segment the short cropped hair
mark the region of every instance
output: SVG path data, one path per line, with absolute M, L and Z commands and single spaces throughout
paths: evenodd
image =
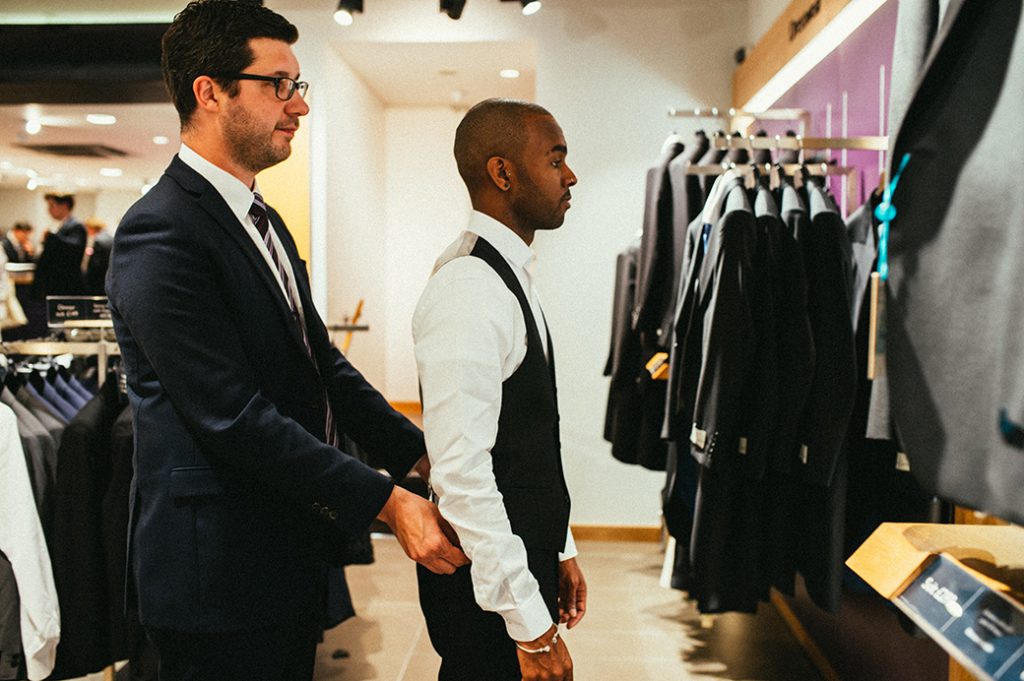
M 519 159 L 527 138 L 527 131 L 523 121 L 530 116 L 551 116 L 550 112 L 538 105 L 520 100 L 495 98 L 482 101 L 475 105 L 465 114 L 456 131 L 454 146 L 454 154 L 460 175 L 471 193 L 480 188 L 486 180 L 486 165 L 488 158 L 500 156 L 515 160 Z
M 298 40 L 298 29 L 280 15 L 262 5 L 256 0 L 192 0 L 174 19 L 162 39 L 161 66 L 164 80 L 181 122 L 182 131 L 187 129 L 197 105 L 192 88 L 195 79 L 202 75 L 243 72 L 253 62 L 254 56 L 248 44 L 252 38 L 270 38 L 293 44 Z M 238 92 L 238 83 L 229 78 L 213 77 L 233 98 Z
M 69 211 L 74 210 L 75 200 L 74 195 L 70 194 L 47 193 L 43 197 L 49 201 L 66 206 Z

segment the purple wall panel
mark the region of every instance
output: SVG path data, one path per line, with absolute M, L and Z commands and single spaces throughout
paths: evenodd
M 835 50 L 789 90 L 774 104 L 772 108 L 802 108 L 811 112 L 811 126 L 806 136 L 852 136 L 888 134 L 888 120 L 881 126 L 880 111 L 888 117 L 888 97 L 898 0 L 888 0 Z M 849 150 L 845 151 L 831 151 L 831 157 L 841 164 L 859 168 L 857 204 L 861 203 L 878 183 L 880 166 L 879 159 L 883 152 Z M 760 124 L 770 135 L 784 134 L 787 129 L 795 129 L 796 123 L 770 122 Z M 837 198 L 845 204 L 840 178 L 833 178 L 831 187 Z M 880 102 L 880 81 L 884 81 L 884 101 Z M 846 105 L 846 130 L 843 126 L 844 93 Z

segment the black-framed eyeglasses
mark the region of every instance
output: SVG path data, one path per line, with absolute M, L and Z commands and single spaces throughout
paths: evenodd
M 278 99 L 284 101 L 290 100 L 297 90 L 300 97 L 304 99 L 309 87 L 309 83 L 304 81 L 297 81 L 289 77 L 271 76 L 266 76 L 242 73 L 216 73 L 211 76 L 235 80 L 248 80 L 274 83 L 275 87 L 275 94 Z

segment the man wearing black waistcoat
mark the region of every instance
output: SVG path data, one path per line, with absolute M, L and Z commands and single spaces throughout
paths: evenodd
M 572 663 L 557 624 L 577 625 L 586 609 L 586 587 L 568 526 L 569 500 L 561 462 L 553 350 L 531 275 L 534 232 L 561 226 L 577 179 L 565 162 L 567 151 L 564 135 L 552 115 L 537 105 L 508 100 L 486 100 L 470 109 L 456 131 L 454 150 L 459 171 L 468 189 L 474 210 L 468 228 L 441 255 L 417 307 L 413 327 L 432 480 L 441 513 L 454 529 L 472 563 L 447 576 L 419 570 L 420 601 L 433 645 L 442 658 L 440 681 L 572 680 Z
M 281 217 L 262 200 L 255 174 L 287 158 L 301 118 L 309 112 L 293 45 L 298 31 L 281 16 L 253 1 L 197 0 L 178 14 L 163 38 L 162 68 L 182 124 L 182 146 L 159 182 L 126 213 L 116 234 L 107 283 L 114 324 L 125 365 L 135 433 L 134 476 L 131 484 L 128 559 L 142 623 L 160 651 L 160 681 L 298 681 L 311 678 L 327 591 L 327 562 L 336 560 L 346 539 L 362 534 L 375 517 L 389 524 L 408 555 L 439 572 L 451 572 L 468 561 L 446 538 L 444 523 L 433 504 L 398 487 L 393 480 L 337 449 L 342 435 L 349 436 L 399 479 L 426 459 L 422 432 L 394 410 L 333 345 L 313 303 L 305 266 Z

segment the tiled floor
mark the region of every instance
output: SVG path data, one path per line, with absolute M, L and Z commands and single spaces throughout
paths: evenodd
M 699 615 L 683 599 L 679 592 L 658 587 L 662 556 L 657 543 L 580 542 L 580 562 L 589 584 L 589 612 L 580 625 L 564 636 L 575 664 L 574 678 L 580 681 L 709 681 L 717 679 L 737 681 L 820 681 L 820 677 L 773 608 L 765 606 L 757 616 L 725 615 L 717 617 L 709 628 L 702 628 Z M 318 652 L 316 681 L 436 681 L 439 661 L 430 645 L 418 605 L 414 567 L 391 536 L 375 538 L 376 564 L 346 570 L 358 616 L 328 632 Z M 349 658 L 334 660 L 331 653 L 340 647 L 351 653 Z

